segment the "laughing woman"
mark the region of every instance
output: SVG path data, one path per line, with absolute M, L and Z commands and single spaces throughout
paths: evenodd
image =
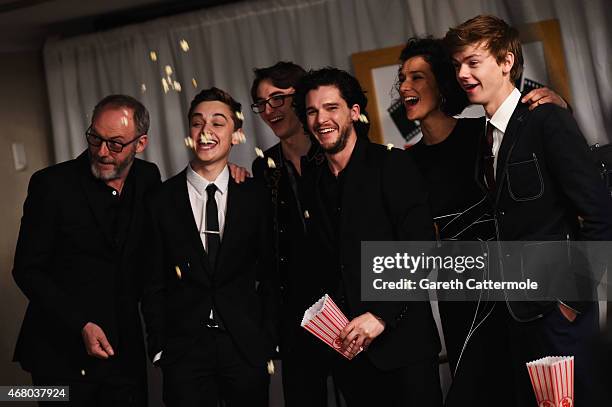
M 398 87 L 409 120 L 420 122 L 423 138 L 409 150 L 421 171 L 429 189 L 431 210 L 435 220 L 439 238 L 445 240 L 491 240 L 494 235 L 493 223 L 489 214 L 489 207 L 485 194 L 476 181 L 475 167 L 478 151 L 478 143 L 482 142 L 485 123 L 484 117 L 476 118 L 455 118 L 469 103 L 465 94 L 456 81 L 454 68 L 441 40 L 429 38 L 411 38 L 401 52 Z M 446 406 L 490 406 L 493 400 L 503 406 L 504 367 L 492 372 L 491 364 L 504 365 L 496 351 L 498 342 L 504 339 L 495 334 L 501 322 L 497 312 L 492 312 L 496 303 L 456 302 L 440 302 L 439 304 L 442 325 L 450 368 L 453 375 L 453 383 L 446 399 Z M 561 97 L 548 89 L 542 88 L 531 91 L 521 99 L 531 105 L 552 102 L 563 107 L 567 106 Z

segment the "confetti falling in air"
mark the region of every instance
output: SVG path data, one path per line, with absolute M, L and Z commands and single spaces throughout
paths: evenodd
M 162 78 L 162 85 L 164 92 L 164 93 L 168 93 L 168 92 L 170 88 L 168 83 L 166 79 L 167 78 Z
M 86 374 L 85 370 L 83 368 L 81 371 L 81 376 L 85 376 Z
M 369 123 L 369 121 L 366 115 L 364 114 L 360 114 L 359 119 L 360 122 L 365 123 Z
M 143 82 L 141 85 L 141 92 L 144 93 L 146 92 L 146 86 Z
M 155 62 L 157 61 L 157 53 L 154 51 L 150 51 L 149 56 L 152 61 Z
M 272 359 L 267 362 L 267 370 L 269 374 L 269 375 L 273 375 L 275 372 L 275 367 Z
M 129 126 L 128 125 L 128 120 L 126 116 L 122 116 L 124 117 L 121 117 L 121 124 L 125 127 Z
M 192 84 L 194 88 L 197 88 L 197 82 L 195 78 L 192 78 Z
M 232 133 L 232 140 L 236 140 L 238 143 L 243 144 L 246 142 L 246 137 L 242 131 L 238 130 Z
M 182 274 L 180 269 L 178 265 L 175 266 L 175 271 L 178 278 L 178 279 L 182 279 Z
M 387 150 L 390 150 L 388 151 L 393 150 L 391 149 L 395 146 L 391 143 L 388 143 L 387 146 Z
M 171 76 L 173 73 L 172 67 L 170 65 L 166 65 L 164 68 L 165 72 L 167 76 Z
M 188 42 L 185 39 L 181 39 L 179 43 L 180 46 L 183 51 L 185 52 L 189 51 L 189 46 Z
M 173 80 L 173 89 L 178 92 L 181 92 L 182 88 L 180 83 L 179 82 L 175 80 L 174 82 Z
M 184 139 L 186 147 L 192 149 L 195 147 L 194 143 L 192 138 L 188 137 Z
M 271 157 L 268 157 L 267 162 L 268 167 L 272 169 L 275 169 L 276 167 L 276 165 L 274 161 Z
M 211 144 L 215 143 L 214 140 L 212 140 L 213 133 L 208 131 L 203 131 L 200 136 L 200 142 L 204 143 L 205 144 Z
M 258 157 L 263 158 L 264 158 L 264 154 L 262 150 L 260 148 L 256 147 L 255 148 L 255 152 Z
M 304 217 L 305 219 L 309 219 L 310 217 L 309 212 L 310 211 L 306 210 L 304 212 Z
M 236 111 L 236 117 L 241 120 L 244 121 L 244 116 L 242 112 L 240 111 Z

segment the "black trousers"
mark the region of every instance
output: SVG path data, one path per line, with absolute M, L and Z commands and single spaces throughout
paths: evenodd
M 33 373 L 32 378 L 33 385 L 38 386 L 69 386 L 70 402 L 39 402 L 39 406 L 80 407 L 147 407 L 147 389 L 146 382 L 137 378 L 123 376 L 118 371 L 117 375 L 95 380 L 85 377 L 78 379 L 69 379 L 58 377 L 40 375 Z
M 452 376 L 452 383 L 445 400 L 445 407 L 490 407 L 493 403 L 497 407 L 510 407 L 514 405 L 512 398 L 499 396 L 507 392 L 507 385 L 514 379 L 508 351 L 507 335 L 503 334 L 506 330 L 506 304 L 502 302 L 445 302 L 440 301 L 439 307 L 446 348 Z M 471 329 L 472 333 L 466 342 Z
M 167 365 L 162 364 L 163 378 L 163 400 L 167 407 L 217 407 L 219 400 L 223 400 L 227 407 L 257 406 L 268 407 L 268 399 L 269 376 L 265 365 L 259 366 L 251 366 L 239 352 L 227 331 L 214 328 L 203 328 L 200 336 L 195 344 L 177 360 Z
M 327 405 L 327 376 L 331 373 L 336 384 L 349 407 L 393 406 L 412 407 L 440 407 L 442 403 L 437 357 L 393 370 L 383 371 L 372 364 L 365 352 L 360 353 L 357 357 L 349 361 L 307 332 L 301 339 L 301 346 L 291 346 L 291 352 L 283 354 L 283 383 L 286 407 L 323 407 Z
M 594 398 L 601 392 L 598 388 L 599 378 L 595 377 L 597 373 L 595 361 L 594 341 L 599 332 L 599 312 L 597 303 L 593 303 L 591 307 L 579 314 L 573 322 L 567 320 L 556 306 L 541 318 L 531 322 L 517 322 L 508 315 L 506 319 L 506 333 L 508 337 L 509 353 L 512 360 L 511 366 L 514 378 L 513 386 L 508 393 L 515 395 L 514 407 L 536 405 L 536 399 L 525 363 L 547 356 L 574 356 L 574 405 L 581 406 L 594 406 L 598 404 Z

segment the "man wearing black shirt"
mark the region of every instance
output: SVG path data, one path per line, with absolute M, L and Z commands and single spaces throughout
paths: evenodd
M 160 176 L 156 165 L 134 158 L 146 148 L 149 117 L 144 105 L 129 96 L 113 95 L 104 98 L 95 108 L 85 137 L 90 147 L 77 158 L 36 172 L 31 178 L 25 203 L 15 257 L 13 273 L 16 282 L 30 301 L 17 343 L 14 360 L 31 373 L 34 385 L 70 385 L 70 405 L 103 406 L 146 405 L 146 360 L 138 308 L 142 277 L 138 272 L 141 236 L 144 228 L 144 201 L 146 192 L 160 183 Z
M 299 260 L 304 248 L 305 228 L 304 211 L 298 196 L 302 174 L 321 164 L 325 159 L 317 143 L 312 143 L 292 108 L 294 87 L 305 72 L 303 68 L 291 62 L 279 62 L 273 66 L 256 69 L 251 91 L 253 103 L 251 107 L 273 131 L 279 142 L 264 152 L 264 157 L 257 158 L 253 163 L 253 173 L 256 178 L 263 179 L 269 188 L 273 220 L 275 259 L 281 281 L 283 305 L 281 319 L 281 340 L 280 349 L 282 360 L 283 389 L 287 407 L 306 405 L 311 406 L 326 405 L 326 375 L 319 375 L 320 360 L 311 356 L 319 354 L 309 349 L 321 350 L 323 346 L 299 326 L 305 310 L 314 302 L 312 291 L 302 279 L 308 271 Z
M 340 334 L 343 349 L 356 353 L 361 347 L 365 350 L 349 361 L 337 353 L 327 357 L 327 363 L 319 367 L 321 371 L 331 370 L 349 406 L 383 405 L 388 406 L 441 406 L 437 358 L 440 345 L 429 302 L 381 302 L 361 300 L 360 262 L 361 241 L 433 240 L 433 221 L 429 212 L 427 195 L 417 168 L 409 155 L 402 151 L 374 144 L 365 137 L 358 137 L 355 127 L 367 104 L 367 100 L 357 80 L 346 72 L 333 68 L 325 68 L 305 75 L 296 88 L 295 103 L 298 116 L 325 151 L 326 163 L 304 175 L 302 203 L 308 213 L 306 224 L 308 235 L 307 257 L 310 273 L 303 278 L 318 283 L 319 297 L 326 293 L 331 296 L 350 321 Z

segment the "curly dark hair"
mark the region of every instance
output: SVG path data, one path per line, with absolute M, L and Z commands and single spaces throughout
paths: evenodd
M 309 91 L 316 89 L 322 86 L 335 86 L 339 91 L 341 96 L 346 102 L 348 106 L 359 105 L 361 113 L 367 117 L 366 107 L 368 100 L 358 80 L 347 72 L 333 67 L 325 67 L 318 70 L 311 70 L 304 75 L 295 88 L 296 90 L 294 97 L 294 107 L 297 115 L 307 131 L 306 108 L 306 96 Z M 358 135 L 367 134 L 368 125 L 360 122 L 355 122 L 355 128 Z
M 291 87 L 295 87 L 299 80 L 303 77 L 306 72 L 301 66 L 289 61 L 281 61 L 272 66 L 263 68 L 254 68 L 255 77 L 251 87 L 251 96 L 254 103 L 257 99 L 257 90 L 261 81 L 269 79 L 275 87 L 282 89 L 287 89 Z
M 241 112 L 241 104 L 235 100 L 233 98 L 230 94 L 216 87 L 211 87 L 211 88 L 203 90 L 197 94 L 191 102 L 188 114 L 188 121 L 190 121 L 194 110 L 200 103 L 207 101 L 218 101 L 228 105 L 232 113 L 232 119 L 234 123 L 234 130 L 239 130 L 242 126 L 243 122 L 244 121 L 237 116 L 237 112 Z
M 430 37 L 422 38 L 413 37 L 408 40 L 399 57 L 400 63 L 399 72 L 407 60 L 413 57 L 420 56 L 430 65 L 433 74 L 436 80 L 440 94 L 442 99 L 440 107 L 441 111 L 450 116 L 456 115 L 462 112 L 470 103 L 465 93 L 458 83 L 456 77 L 455 71 L 449 54 L 442 40 Z M 400 84 L 399 79 L 395 87 L 399 90 Z

